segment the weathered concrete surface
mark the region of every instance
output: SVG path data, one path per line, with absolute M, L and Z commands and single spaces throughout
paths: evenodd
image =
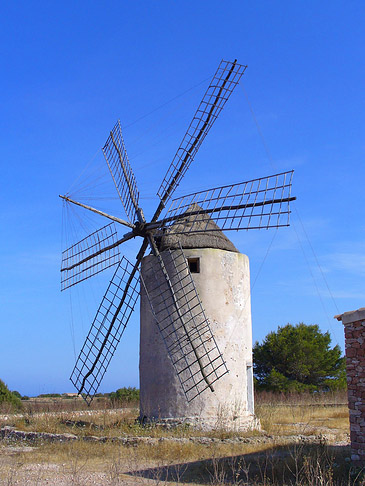
M 210 323 L 212 332 L 230 372 L 214 383 L 215 391 L 206 390 L 191 402 L 187 402 L 178 377 L 168 356 L 143 287 L 141 291 L 140 385 L 141 403 L 141 416 L 148 420 L 171 423 L 188 423 L 205 429 L 222 428 L 234 430 L 243 430 L 259 427 L 253 412 L 252 348 L 249 261 L 247 256 L 239 253 L 217 249 L 183 249 L 186 258 L 200 258 L 200 273 L 192 273 L 197 290 Z M 146 266 L 151 264 L 152 256 L 147 256 L 142 262 L 142 276 Z

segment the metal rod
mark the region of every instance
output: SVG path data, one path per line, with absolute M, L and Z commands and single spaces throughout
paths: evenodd
M 59 197 L 67 201 L 84 208 L 89 210 L 95 213 L 105 217 L 111 220 L 119 223 L 130 228 L 134 229 L 135 227 L 136 226 L 126 221 L 108 214 L 92 207 L 79 202 L 75 201 L 70 198 L 66 196 L 59 195 Z
M 208 124 L 214 109 L 217 104 L 221 94 L 228 80 L 232 73 L 237 62 L 237 59 L 235 59 L 215 99 L 213 103 L 206 119 L 196 138 L 187 152 L 183 160 L 174 177 L 161 200 L 159 205 L 152 220 L 152 222 L 156 221 L 161 213 L 165 206 L 165 202 L 168 198 L 178 178 L 187 162 L 191 156 L 191 153 L 199 141 L 204 132 L 204 131 Z
M 133 232 L 130 232 L 123 236 L 123 238 L 108 246 L 88 256 L 76 263 L 70 266 L 65 268 L 61 268 L 61 272 L 66 271 L 72 270 L 72 269 L 101 254 L 109 250 L 114 248 L 124 242 L 136 236 Z
M 285 182 L 285 177 L 290 175 L 290 181 L 285 184 L 284 182 L 282 187 L 288 187 L 289 191 L 291 187 L 291 179 L 293 176 L 294 170 L 289 170 L 291 171 L 287 171 L 270 175 L 269 176 L 252 179 L 248 181 L 243 181 L 238 183 L 225 185 L 211 188 L 207 190 L 204 190 L 186 194 L 183 197 L 188 198 L 189 196 L 193 196 L 201 194 L 204 194 L 218 190 L 232 188 L 241 185 L 246 185 L 251 184 L 256 182 L 265 181 L 268 179 L 277 178 L 284 175 L 284 180 Z M 182 197 L 173 199 L 175 200 L 182 199 Z
M 147 223 L 146 226 L 148 229 L 158 227 L 162 227 L 166 223 L 177 220 L 185 218 L 191 216 L 203 214 L 211 214 L 217 212 L 249 208 L 266 205 L 279 203 L 288 202 L 296 200 L 296 197 L 289 197 L 289 198 L 269 200 L 260 202 L 256 202 L 248 204 L 244 204 L 232 206 L 224 206 L 208 209 L 203 209 L 192 211 L 187 211 L 177 215 L 158 221 L 154 223 Z

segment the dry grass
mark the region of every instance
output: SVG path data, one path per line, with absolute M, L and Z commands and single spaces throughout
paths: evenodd
M 209 433 L 192 430 L 187 426 L 182 426 L 170 429 L 160 426 L 141 426 L 138 422 L 138 409 L 136 404 L 120 409 L 112 409 L 104 407 L 93 411 L 87 410 L 79 410 L 79 404 L 76 411 L 65 410 L 62 402 L 69 404 L 70 400 L 59 400 L 59 404 L 53 407 L 52 412 L 48 412 L 49 404 L 45 404 L 45 413 L 41 410 L 39 401 L 35 412 L 28 404 L 28 410 L 20 416 L 16 414 L 5 421 L 0 420 L 0 425 L 11 425 L 20 430 L 54 433 L 72 433 L 82 437 L 93 435 L 110 437 L 127 436 L 172 437 L 209 436 L 220 438 L 227 438 L 245 434 L 239 434 L 221 429 Z M 347 402 L 344 394 L 325 394 L 279 395 L 264 393 L 256 395 L 256 413 L 261 422 L 263 430 L 272 435 L 314 434 L 330 432 L 340 436 L 348 432 L 349 424 Z
M 76 442 L 58 445 L 48 445 L 26 453 L 18 453 L 6 467 L 1 469 L 3 484 L 10 486 L 17 484 L 17 478 L 24 478 L 24 472 L 33 472 L 34 484 L 80 485 L 95 484 L 117 485 L 122 484 L 194 484 L 219 486 L 224 485 L 261 485 L 338 486 L 354 484 L 364 485 L 359 471 L 351 470 L 348 464 L 343 450 L 337 450 L 325 445 L 299 445 L 283 446 L 275 444 L 257 447 L 245 445 L 217 445 L 210 447 L 195 444 L 167 446 L 163 444 L 153 447 L 142 445 L 132 449 L 109 443 L 105 444 L 94 444 L 82 442 Z M 94 482 L 87 482 L 90 477 L 94 477 Z
M 364 485 L 361 472 L 352 470 L 348 461 L 349 452 L 348 447 L 325 444 L 286 443 L 285 435 L 331 433 L 335 441 L 343 440 L 349 432 L 347 407 L 342 396 L 311 395 L 286 397 L 264 394 L 256 398 L 256 410 L 265 431 L 278 439 L 266 442 L 250 443 L 217 441 L 208 445 L 200 444 L 196 442 L 158 441 L 153 444 L 139 443 L 133 447 L 127 447 L 115 442 L 92 442 L 81 440 L 64 443 L 46 443 L 25 449 L 13 449 L 4 443 L 0 452 L 0 485 L 10 486 L 19 484 L 80 485 L 98 484 L 109 485 L 166 484 L 232 485 L 239 486 L 251 485 L 348 486 L 352 484 Z M 82 438 L 89 435 L 105 436 L 112 438 L 116 436 L 138 436 L 187 438 L 202 435 L 220 438 L 231 437 L 235 435 L 260 435 L 260 433 L 235 434 L 221 430 L 213 431 L 209 434 L 183 427 L 168 429 L 156 426 L 143 427 L 136 422 L 138 411 L 135 407 L 121 410 L 102 410 L 91 415 L 87 412 L 55 411 L 51 414 L 26 413 L 23 417 L 14 417 L 6 421 L 19 429 L 57 433 L 70 432 Z M 32 482 L 23 482 L 26 477 Z
M 268 393 L 264 393 L 256 395 L 256 413 L 261 422 L 262 428 L 270 434 L 281 435 L 297 434 L 300 433 L 308 435 L 313 433 L 317 434 L 326 431 L 338 432 L 340 435 L 349 432 L 349 417 L 346 394 L 342 392 L 333 394 L 315 394 L 277 395 Z
M 280 405 L 261 403 L 256 406 L 256 411 L 257 415 L 260 419 L 262 428 L 269 434 L 280 435 L 302 434 L 309 435 L 323 433 L 331 433 L 341 437 L 349 432 L 349 417 L 347 405 L 339 405 L 335 407 L 324 405 L 307 406 L 305 405 Z
M 188 472 L 193 482 L 193 476 L 208 476 L 208 471 L 205 464 L 209 462 L 213 453 L 215 457 L 228 457 L 257 452 L 258 447 L 251 445 L 231 445 L 219 444 L 213 448 L 202 445 L 191 443 L 187 444 L 169 443 L 163 443 L 152 446 L 145 443 L 132 448 L 109 442 L 105 443 L 93 443 L 80 441 L 70 443 L 56 444 L 47 444 L 29 451 L 24 452 L 20 451 L 8 458 L 8 463 L 2 465 L 3 479 L 7 476 L 13 480 L 18 474 L 19 478 L 22 471 L 29 471 L 34 464 L 38 465 L 38 470 L 45 472 L 50 464 L 59 477 L 63 476 L 68 477 L 72 484 L 82 483 L 82 478 L 85 473 L 91 471 L 109 480 L 104 484 L 121 484 L 122 479 L 130 476 L 156 480 L 167 476 L 176 478 Z M 269 446 L 261 445 L 260 450 L 264 450 Z

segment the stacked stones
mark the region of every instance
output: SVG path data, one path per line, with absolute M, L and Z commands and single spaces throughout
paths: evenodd
M 338 316 L 334 316 L 340 321 L 341 319 L 344 326 L 345 336 L 346 362 L 348 393 L 348 401 L 350 420 L 351 458 L 355 465 L 365 466 L 365 344 L 365 308 L 361 308 L 356 311 L 347 312 Z

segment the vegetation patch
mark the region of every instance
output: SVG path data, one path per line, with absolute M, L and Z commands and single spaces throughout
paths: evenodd
M 0 409 L 2 412 L 6 412 L 20 410 L 22 409 L 22 403 L 19 397 L 15 394 L 10 391 L 4 382 L 0 379 Z
M 272 332 L 267 335 L 262 344 L 256 342 L 253 349 L 254 369 L 257 389 L 278 392 L 314 392 L 346 390 L 346 383 L 345 358 L 341 356 L 341 351 L 338 345 L 330 348 L 331 338 L 328 332 L 322 333 L 317 325 L 308 325 L 301 323 L 294 326 L 290 324 L 278 328 L 277 332 Z

